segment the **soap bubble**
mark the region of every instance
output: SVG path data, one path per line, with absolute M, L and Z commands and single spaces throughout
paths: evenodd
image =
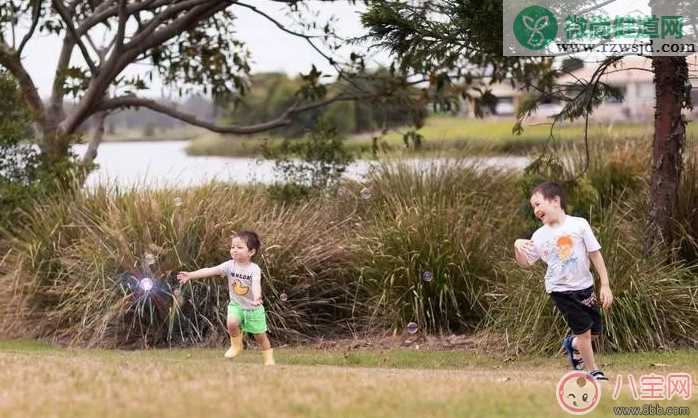
M 409 334 L 414 334 L 418 331 L 418 327 L 417 323 L 413 322 L 411 322 L 407 324 L 406 329 Z
M 282 302 L 283 302 L 287 301 L 288 297 L 286 293 L 284 292 L 285 293 L 281 293 L 279 297 Z
M 424 271 L 422 274 L 422 280 L 426 282 L 431 282 L 433 278 L 433 273 L 429 271 Z
M 177 197 L 174 199 L 174 203 L 175 207 L 179 207 L 183 205 L 183 199 L 181 197 Z
M 360 197 L 365 200 L 367 200 L 371 198 L 371 190 L 368 188 L 363 188 L 360 192 Z

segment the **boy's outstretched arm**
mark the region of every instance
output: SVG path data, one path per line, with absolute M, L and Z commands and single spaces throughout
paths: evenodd
M 223 275 L 225 273 L 218 267 L 210 267 L 208 268 L 204 268 L 191 272 L 179 272 L 177 276 L 178 281 L 183 284 L 192 279 L 196 279 L 219 275 Z
M 611 306 L 613 299 L 613 295 L 610 289 L 608 274 L 605 263 L 600 251 L 589 252 L 589 257 L 599 276 L 600 280 L 600 284 L 599 295 L 602 306 L 605 309 Z
M 531 252 L 535 251 L 533 244 L 531 240 L 523 239 L 517 239 L 514 244 L 515 254 L 515 260 L 520 266 L 525 268 L 529 267 L 534 263 L 531 263 L 527 254 Z

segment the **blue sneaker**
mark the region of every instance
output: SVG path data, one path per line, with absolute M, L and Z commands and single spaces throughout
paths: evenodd
M 584 370 L 584 361 L 579 356 L 579 351 L 573 348 L 573 342 L 574 336 L 568 336 L 563 339 L 562 348 L 566 354 L 569 360 L 571 366 L 573 370 Z

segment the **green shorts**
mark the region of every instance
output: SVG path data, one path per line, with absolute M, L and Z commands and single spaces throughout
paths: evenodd
M 267 331 L 267 327 L 265 310 L 262 305 L 253 309 L 244 309 L 238 304 L 231 301 L 228 305 L 227 315 L 229 320 L 233 320 L 238 323 L 239 323 L 242 331 L 253 334 L 260 334 Z

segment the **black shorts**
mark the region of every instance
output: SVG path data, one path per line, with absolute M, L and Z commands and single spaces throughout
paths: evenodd
M 568 325 L 574 334 L 578 335 L 590 330 L 592 335 L 599 335 L 602 331 L 602 322 L 598 304 L 593 287 L 581 290 L 557 292 L 551 292 L 550 295 L 556 306 L 565 318 Z

